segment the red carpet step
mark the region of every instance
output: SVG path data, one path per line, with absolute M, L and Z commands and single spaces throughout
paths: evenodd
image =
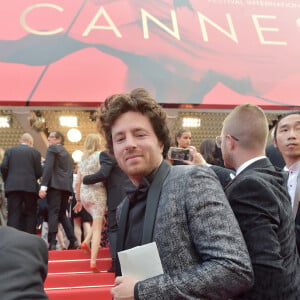
M 88 254 L 87 256 L 80 250 L 49 251 L 48 275 L 45 284 L 45 290 L 50 300 L 80 300 L 84 299 L 93 300 L 111 300 L 110 290 L 113 285 L 114 279 L 114 274 L 105 271 L 110 268 L 111 260 L 108 248 L 103 248 L 99 250 L 97 263 L 100 273 L 92 273 L 89 269 L 90 262 Z
M 70 287 L 85 286 L 98 286 L 100 282 L 102 286 L 103 285 L 107 285 L 107 286 L 111 285 L 114 280 L 114 274 L 105 272 L 101 273 L 81 273 L 75 274 L 77 273 L 71 274 L 57 274 L 49 276 L 49 277 L 45 283 L 45 288 L 61 288 L 66 286 Z
M 69 272 L 67 273 L 74 272 L 86 272 L 90 271 L 89 266 L 90 268 L 90 260 L 85 258 L 86 259 L 69 260 L 49 261 L 48 269 L 48 273 L 64 273 Z M 102 258 L 104 259 L 97 259 L 97 266 L 100 271 L 104 271 L 109 269 L 111 264 L 111 259 L 107 258 Z
M 89 258 L 89 256 L 84 254 L 81 250 L 65 250 L 61 251 L 49 251 L 49 261 L 55 260 L 76 259 L 80 259 L 85 258 L 83 259 Z M 98 258 L 110 258 L 110 255 L 109 248 L 100 248 L 98 254 Z

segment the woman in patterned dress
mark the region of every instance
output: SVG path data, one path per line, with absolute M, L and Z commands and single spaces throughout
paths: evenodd
M 100 166 L 99 158 L 100 152 L 101 140 L 99 134 L 88 134 L 86 138 L 84 146 L 85 150 L 81 161 L 78 166 L 76 185 L 76 204 L 73 210 L 76 212 L 81 210 L 82 206 L 90 213 L 93 218 L 93 223 L 90 231 L 82 243 L 81 248 L 84 252 L 91 255 L 90 268 L 93 272 L 99 272 L 99 271 L 96 265 L 96 261 L 100 244 L 103 222 L 106 209 L 107 196 L 105 187 L 102 182 L 90 185 L 84 185 L 82 182 L 82 178 L 86 175 L 92 174 L 99 170 Z M 90 246 L 90 241 L 91 243 L 91 249 Z

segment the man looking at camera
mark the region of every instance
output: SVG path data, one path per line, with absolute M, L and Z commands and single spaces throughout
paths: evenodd
M 99 128 L 106 136 L 108 150 L 114 155 L 120 167 L 128 176 L 132 183 L 132 191 L 122 203 L 118 212 L 119 228 L 117 244 L 117 251 L 128 249 L 155 241 L 159 252 L 164 274 L 139 281 L 132 277 L 122 276 L 119 271 L 111 292 L 115 300 L 122 299 L 177 299 L 181 298 L 198 299 L 202 298 L 217 299 L 227 299 L 244 292 L 252 286 L 252 271 L 246 247 L 236 220 L 222 189 L 213 172 L 207 166 L 172 166 L 163 159 L 167 153 L 170 143 L 169 133 L 166 122 L 166 114 L 145 89 L 137 89 L 128 94 L 119 94 L 109 97 L 100 108 Z

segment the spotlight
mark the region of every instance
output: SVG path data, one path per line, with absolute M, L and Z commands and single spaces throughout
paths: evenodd
M 75 129 L 77 128 L 73 128 L 69 130 L 68 129 L 67 136 L 67 137 L 69 141 L 75 143 L 80 141 L 82 137 L 82 135 L 80 131 L 81 130 Z

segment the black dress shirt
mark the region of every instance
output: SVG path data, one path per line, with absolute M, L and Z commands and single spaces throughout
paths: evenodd
M 144 221 L 147 199 L 148 190 L 153 178 L 152 173 L 147 177 L 143 177 L 142 181 L 138 187 L 137 187 L 132 184 L 125 189 L 130 200 L 130 204 L 127 222 L 126 229 L 126 236 L 125 240 L 124 249 L 129 249 L 139 245 L 141 246 Z

